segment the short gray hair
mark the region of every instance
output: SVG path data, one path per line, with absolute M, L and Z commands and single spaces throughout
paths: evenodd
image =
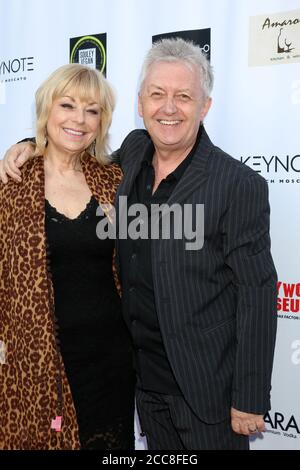
M 213 69 L 205 55 L 202 51 L 200 47 L 191 41 L 183 40 L 182 38 L 176 37 L 177 38 L 163 39 L 155 42 L 152 47 L 148 52 L 143 63 L 140 78 L 140 90 L 141 90 L 149 69 L 152 64 L 159 62 L 184 62 L 188 64 L 191 64 L 197 67 L 200 73 L 201 81 L 201 86 L 206 98 L 210 96 L 213 86 Z

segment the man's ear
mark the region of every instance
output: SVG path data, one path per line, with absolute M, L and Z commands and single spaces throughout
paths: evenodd
M 141 92 L 139 92 L 138 95 L 138 112 L 140 117 L 143 118 L 143 108 L 142 101 Z
M 205 118 L 211 106 L 212 102 L 212 98 L 210 97 L 208 98 L 207 98 L 202 108 L 201 113 L 201 122 L 204 121 Z

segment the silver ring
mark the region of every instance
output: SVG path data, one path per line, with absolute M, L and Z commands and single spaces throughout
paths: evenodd
M 258 428 L 256 426 L 255 430 L 252 430 L 248 428 L 250 433 L 253 434 L 257 432 L 258 432 Z

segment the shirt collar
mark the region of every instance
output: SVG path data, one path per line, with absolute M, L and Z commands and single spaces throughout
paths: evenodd
M 179 181 L 185 171 L 193 158 L 193 157 L 198 146 L 202 131 L 202 125 L 200 124 L 195 143 L 193 147 L 189 153 L 173 172 L 168 175 L 166 179 L 175 179 Z M 144 167 L 152 166 L 152 162 L 154 153 L 154 147 L 153 142 L 148 148 L 142 161 L 141 162 L 141 166 Z

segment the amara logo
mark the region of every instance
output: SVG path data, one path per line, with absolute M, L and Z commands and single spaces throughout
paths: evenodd
M 296 48 L 292 47 L 291 48 L 292 42 L 288 42 L 288 38 L 287 34 L 284 30 L 283 26 L 294 25 L 298 25 L 296 24 L 300 23 L 300 19 L 299 18 L 284 20 L 280 22 L 276 21 L 272 23 L 271 22 L 270 18 L 266 18 L 262 27 L 263 30 L 265 27 L 270 28 L 276 28 L 280 27 L 280 29 L 279 33 L 277 37 L 277 52 L 280 53 L 289 53 L 294 49 Z
M 300 10 L 286 12 L 282 12 L 268 16 L 258 16 L 250 18 L 249 64 L 250 66 L 265 65 L 269 65 L 279 63 L 283 63 L 300 62 Z
M 288 43 L 287 40 L 287 38 L 285 34 L 282 34 L 283 28 L 280 28 L 280 31 L 277 40 L 277 52 L 280 53 L 287 53 L 291 52 L 294 48 L 295 47 L 291 47 L 292 43 L 293 42 Z
M 284 20 L 282 22 L 274 21 L 276 22 L 271 22 L 270 18 L 267 17 L 265 20 L 263 25 L 262 28 L 263 30 L 265 27 L 272 28 L 281 27 L 289 25 L 295 25 L 299 23 L 300 23 L 300 19 L 299 18 Z
M 283 414 L 279 412 L 275 412 L 272 416 L 269 411 L 264 417 L 264 421 L 271 426 L 272 430 L 278 430 L 283 431 L 283 435 L 287 437 L 292 437 L 297 438 L 297 436 L 292 433 L 300 434 L 299 426 L 294 416 L 292 415 L 287 418 Z M 289 431 L 292 434 L 288 434 Z
M 279 33 L 277 37 L 277 52 L 280 53 L 289 53 L 294 49 L 296 48 L 292 47 L 291 48 L 292 42 L 288 42 L 288 38 L 287 34 L 284 29 L 283 26 L 294 25 L 298 25 L 296 24 L 300 23 L 300 19 L 299 18 L 284 20 L 280 22 L 276 21 L 275 22 L 271 22 L 270 18 L 266 18 L 263 24 L 262 29 L 266 28 L 264 27 L 271 28 L 276 28 L 280 27 Z

